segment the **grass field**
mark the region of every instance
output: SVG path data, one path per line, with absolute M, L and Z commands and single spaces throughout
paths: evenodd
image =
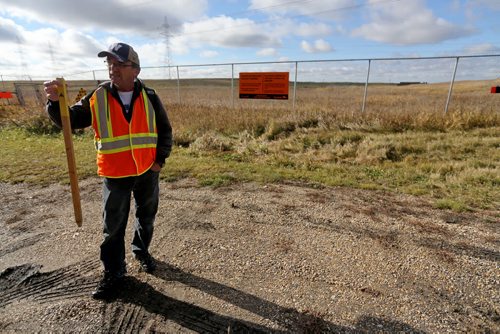
M 173 127 L 176 146 L 161 176 L 166 180 L 188 177 L 196 177 L 202 185 L 219 186 L 234 182 L 254 181 L 261 182 L 302 182 L 317 186 L 341 186 L 400 192 L 429 197 L 438 208 L 457 210 L 499 209 L 500 161 L 500 95 L 488 93 L 491 82 L 456 82 L 448 114 L 443 113 L 449 84 L 397 86 L 393 85 L 370 85 L 365 112 L 361 113 L 363 85 L 312 84 L 299 86 L 295 109 L 290 101 L 236 100 L 232 108 L 229 81 L 222 80 L 216 83 L 183 82 L 179 102 L 177 88 L 173 82 L 151 82 L 166 104 Z M 43 106 L 30 107 L 0 106 L 2 153 L 0 160 L 0 181 L 46 183 L 67 182 L 65 152 L 61 134 L 51 126 L 43 113 Z M 79 177 L 95 176 L 95 155 L 90 130 L 74 136 Z M 82 83 L 74 83 L 74 90 Z

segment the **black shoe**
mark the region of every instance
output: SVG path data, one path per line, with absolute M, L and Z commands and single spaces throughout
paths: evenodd
M 92 293 L 92 299 L 107 299 L 113 296 L 119 286 L 123 280 L 124 274 L 122 273 L 117 274 L 105 272 L 103 277 L 96 288 Z
M 127 273 L 126 263 L 124 262 L 123 262 L 119 270 L 114 273 L 114 277 L 115 276 L 119 279 L 123 278 Z
M 144 271 L 148 273 L 153 273 L 156 268 L 156 264 L 154 258 L 148 253 L 142 254 L 136 253 L 135 256 L 136 260 L 138 260 L 143 271 Z

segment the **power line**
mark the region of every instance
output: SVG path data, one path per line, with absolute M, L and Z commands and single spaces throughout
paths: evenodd
M 187 33 L 175 33 L 175 36 L 186 36 L 210 32 L 214 32 L 248 26 L 256 23 L 260 24 L 281 21 L 287 19 L 291 19 L 310 16 L 356 9 L 364 7 L 399 2 L 402 0 L 380 0 L 380 1 L 369 3 L 364 3 L 343 7 L 334 8 L 308 13 L 276 18 L 253 21 L 252 23 L 245 23 L 231 26 L 230 28 L 224 29 L 217 29 L 203 30 Z M 247 10 L 229 13 L 226 13 L 225 16 L 232 17 L 247 13 L 255 12 L 267 9 L 287 6 L 293 4 L 301 4 L 319 1 L 317 0 L 294 0 L 292 1 L 288 1 L 273 5 L 255 8 Z M 120 6 L 123 8 L 128 8 L 146 5 L 160 1 L 158 0 L 149 0 L 138 3 Z M 187 21 L 182 23 L 170 25 L 168 26 L 173 30 L 177 30 L 177 28 L 181 28 L 185 23 L 195 23 L 198 21 Z
M 317 0 L 293 0 L 295 1 L 291 1 L 283 2 L 278 4 L 261 7 L 254 8 L 243 11 L 229 13 L 226 15 L 234 15 L 241 14 L 249 12 L 261 10 L 270 8 L 279 7 L 291 4 L 298 3 L 306 3 L 315 1 L 319 1 Z M 125 5 L 119 6 L 122 8 L 128 8 L 142 6 L 161 1 L 164 2 L 161 0 L 148 0 L 142 2 Z
M 287 19 L 293 19 L 295 18 L 311 16 L 333 12 L 356 9 L 368 6 L 379 5 L 383 4 L 390 3 L 400 2 L 402 0 L 382 0 L 377 2 L 371 3 L 366 3 L 355 5 L 324 10 L 304 14 L 300 14 L 284 17 L 255 21 L 251 23 L 246 23 L 242 24 L 234 25 L 229 28 L 225 29 L 217 29 L 205 30 L 187 33 L 176 33 L 175 36 L 182 36 L 193 35 L 210 32 L 214 32 L 237 28 L 252 25 L 256 23 L 260 24 L 265 23 L 280 21 Z M 316 0 L 310 0 L 306 2 L 315 1 Z M 292 4 L 299 1 L 293 1 Z M 195 23 L 193 21 L 189 23 Z M 176 26 L 181 26 L 180 24 Z
M 279 7 L 284 6 L 291 4 L 300 3 L 302 4 L 316 1 L 318 0 L 299 0 L 297 1 L 290 1 L 277 4 L 268 6 L 253 8 L 252 8 L 248 10 L 237 12 L 235 12 L 227 14 L 228 16 L 232 16 L 240 14 L 253 12 L 271 8 Z

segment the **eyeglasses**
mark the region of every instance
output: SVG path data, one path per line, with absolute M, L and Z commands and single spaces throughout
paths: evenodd
M 133 64 L 126 64 L 118 62 L 110 62 L 106 61 L 103 63 L 105 63 L 108 69 L 111 69 L 109 68 L 113 67 L 121 69 L 128 67 L 132 67 L 135 65 Z

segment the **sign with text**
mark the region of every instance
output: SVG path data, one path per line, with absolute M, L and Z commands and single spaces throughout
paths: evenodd
M 289 85 L 289 72 L 240 72 L 239 77 L 239 98 L 258 99 L 277 99 L 286 100 L 288 99 Z

